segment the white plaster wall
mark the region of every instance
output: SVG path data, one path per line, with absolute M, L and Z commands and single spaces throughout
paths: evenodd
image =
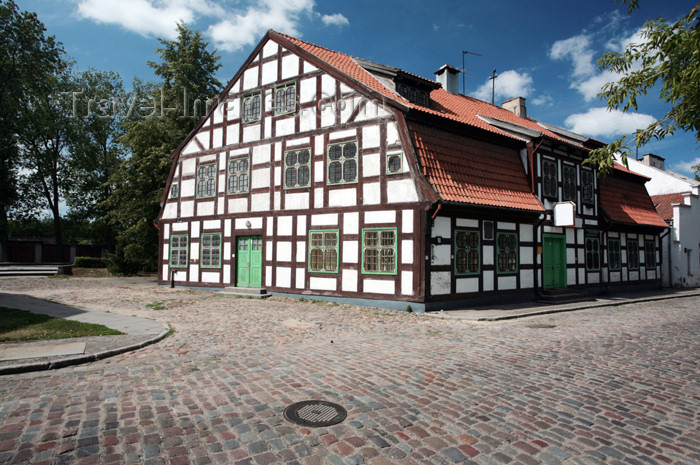
M 355 206 L 357 202 L 356 201 L 357 196 L 356 191 L 356 186 L 351 188 L 339 189 L 335 189 L 329 190 L 328 195 L 328 207 L 336 207 Z
M 277 241 L 277 252 L 276 261 L 281 262 L 292 262 L 292 242 L 286 241 Z
M 380 153 L 373 153 L 375 154 L 362 155 L 362 177 L 380 176 Z
M 384 210 L 382 211 L 365 212 L 365 224 L 391 224 L 396 223 L 396 212 L 392 210 Z
M 296 244 L 296 261 L 298 262 L 302 262 L 302 263 L 306 261 L 306 242 L 298 241 Z
M 338 224 L 338 213 L 329 213 L 327 214 L 317 214 L 311 215 L 311 226 L 329 226 Z
M 296 271 L 296 280 L 295 287 L 298 289 L 302 289 L 306 287 L 305 284 L 305 272 L 306 272 L 305 268 L 297 268 Z
M 363 191 L 363 205 L 378 205 L 381 201 L 381 186 L 379 182 L 374 183 L 366 183 L 362 185 Z
M 221 220 L 206 220 L 208 221 L 203 221 L 202 225 L 202 229 L 205 230 L 217 230 L 221 228 Z
M 401 295 L 414 295 L 413 280 L 413 271 L 401 271 Z
M 262 217 L 251 217 L 249 218 L 239 218 L 235 219 L 235 228 L 237 231 L 251 229 L 262 229 L 263 225 Z M 250 221 L 251 225 L 249 229 L 246 223 Z
M 401 264 L 409 264 L 413 263 L 414 256 L 413 255 L 413 240 L 401 240 Z
M 176 218 L 177 216 L 177 203 L 175 202 L 170 202 L 165 205 L 165 206 L 163 210 L 162 217 L 164 219 L 169 219 Z
M 315 290 L 320 290 L 335 291 L 337 288 L 337 278 L 328 278 L 310 277 L 310 289 Z
M 197 212 L 197 216 L 210 216 L 214 215 L 215 210 L 214 209 L 215 205 L 213 201 L 209 201 L 207 202 L 198 202 L 196 208 Z
M 362 148 L 365 149 L 379 147 L 380 141 L 380 128 L 376 124 L 371 126 L 366 126 L 362 128 Z
M 266 211 L 270 209 L 270 193 L 263 193 L 259 194 L 251 194 L 251 211 Z
M 456 281 L 456 293 L 467 293 L 478 292 L 479 282 L 479 278 L 457 278 Z
M 181 201 L 180 206 L 180 217 L 190 217 L 194 216 L 194 201 Z
M 243 138 L 242 142 L 252 142 L 260 140 L 261 136 L 261 126 L 258 122 L 258 124 L 253 124 L 245 125 L 243 129 Z
M 220 283 L 221 281 L 221 276 L 219 272 L 202 272 L 201 282 L 206 283 Z
M 413 233 L 413 210 L 402 210 L 402 233 Z
M 446 217 L 436 217 L 433 223 L 433 226 L 431 230 L 431 237 L 436 237 L 451 238 L 451 222 L 450 218 Z
M 418 200 L 418 193 L 415 187 L 415 185 L 412 179 L 402 179 L 398 180 L 393 180 L 387 181 L 387 199 L 388 203 L 393 203 L 412 202 Z
M 276 269 L 277 274 L 276 277 L 276 287 L 291 288 L 291 267 L 281 267 L 277 266 Z
M 517 281 L 515 276 L 509 276 L 505 277 L 501 276 L 502 277 L 498 277 L 498 286 L 499 290 L 513 290 L 517 288 Z
M 357 292 L 358 286 L 358 274 L 357 270 L 353 270 L 343 269 L 342 272 L 342 290 L 348 292 Z
M 343 263 L 359 263 L 359 245 L 358 241 L 343 241 L 342 260 Z
M 392 280 L 363 279 L 363 292 L 367 293 L 380 294 L 395 294 L 395 282 L 396 281 Z
M 534 288 L 534 274 L 533 270 L 520 270 L 520 289 Z
M 228 199 L 228 213 L 240 213 L 248 211 L 248 197 L 233 197 Z
M 432 295 L 444 295 L 450 293 L 451 283 L 451 272 L 430 272 L 430 286 Z

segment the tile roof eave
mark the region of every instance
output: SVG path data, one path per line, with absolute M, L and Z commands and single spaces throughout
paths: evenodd
M 440 202 L 446 205 L 452 206 L 465 207 L 470 207 L 482 209 L 513 212 L 514 213 L 522 213 L 532 215 L 532 216 L 539 215 L 546 212 L 545 208 L 541 205 L 541 209 L 536 210 L 534 209 L 517 208 L 513 207 L 508 207 L 496 205 L 481 204 L 465 202 L 460 202 L 441 199 Z

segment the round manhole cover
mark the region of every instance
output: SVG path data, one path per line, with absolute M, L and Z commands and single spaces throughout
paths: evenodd
M 347 412 L 344 408 L 337 404 L 324 401 L 309 400 L 295 403 L 287 407 L 284 411 L 284 417 L 289 421 L 303 426 L 316 427 L 330 426 L 342 422 L 346 418 Z

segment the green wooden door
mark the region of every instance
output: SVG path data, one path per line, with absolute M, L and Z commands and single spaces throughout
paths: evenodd
M 237 238 L 237 274 L 236 285 L 239 287 L 261 287 L 262 283 L 262 240 L 261 236 L 246 236 Z
M 564 235 L 547 234 L 543 234 L 543 285 L 544 289 L 566 288 L 567 283 L 566 264 L 566 243 Z

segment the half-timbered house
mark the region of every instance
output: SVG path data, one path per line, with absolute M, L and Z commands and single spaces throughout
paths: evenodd
M 526 117 L 525 99 L 515 98 L 499 107 L 457 93 L 457 70 L 447 65 L 436 71 L 436 81 L 333 51 L 270 30 L 223 91 L 217 102 L 176 151 L 160 217 L 160 282 L 186 286 L 265 288 L 268 293 L 306 295 L 417 310 L 452 307 L 490 298 L 530 298 L 544 291 L 564 288 L 598 291 L 607 283 L 648 286 L 659 282 L 659 233 L 665 228 L 643 187 L 644 179 L 619 167 L 614 177 L 599 180 L 594 169 L 581 165 L 589 150 L 602 143 Z

